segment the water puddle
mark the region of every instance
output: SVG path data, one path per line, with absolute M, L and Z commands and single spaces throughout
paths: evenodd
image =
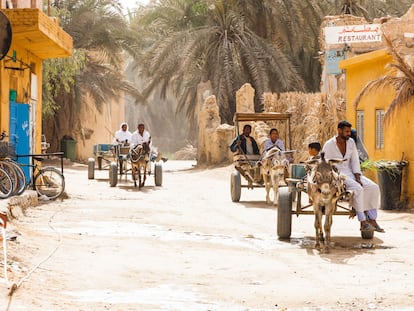
M 170 285 L 163 285 L 155 287 L 125 292 L 114 291 L 110 290 L 91 290 L 75 292 L 63 292 L 64 295 L 70 296 L 80 302 L 100 302 L 114 304 L 137 304 L 149 306 L 153 305 L 155 310 L 192 310 L 196 311 L 217 310 L 226 310 L 233 311 L 250 310 L 252 311 L 260 309 L 246 309 L 246 307 L 238 305 L 231 305 L 215 302 L 208 301 L 193 290 Z M 275 309 L 266 309 L 270 311 Z M 267 310 L 262 308 L 259 310 Z
M 154 225 L 141 224 L 126 222 L 106 222 L 87 221 L 78 223 L 73 226 L 69 227 L 67 223 L 53 224 L 61 234 L 72 234 L 96 236 L 123 237 L 132 237 L 151 238 L 163 241 L 178 241 L 203 242 L 228 246 L 260 250 L 269 250 L 293 247 L 288 243 L 280 241 L 274 236 L 255 236 L 250 234 L 242 237 L 236 237 L 218 234 L 206 234 L 199 232 L 182 232 L 160 226 Z M 51 229 L 43 228 L 44 232 Z

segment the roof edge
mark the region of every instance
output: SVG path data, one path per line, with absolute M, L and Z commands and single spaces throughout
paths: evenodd
M 353 68 L 353 67 L 361 65 L 362 63 L 366 63 L 373 62 L 384 59 L 384 60 L 388 59 L 392 59 L 392 57 L 385 48 L 380 50 L 377 50 L 372 52 L 366 53 L 347 59 L 343 60 L 339 62 L 339 68 L 342 69 L 346 69 Z

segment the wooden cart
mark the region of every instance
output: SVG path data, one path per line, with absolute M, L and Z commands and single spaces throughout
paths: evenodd
M 239 202 L 241 195 L 241 189 L 246 188 L 251 189 L 264 187 L 263 184 L 263 178 L 260 172 L 260 168 L 258 162 L 260 159 L 260 155 L 256 155 L 234 154 L 233 161 L 235 170 L 231 173 L 231 198 L 233 202 Z M 291 150 L 291 143 L 290 120 L 291 114 L 285 113 L 268 112 L 266 113 L 235 113 L 233 120 L 235 127 L 235 137 L 239 136 L 241 130 L 245 124 L 254 121 L 273 122 L 277 122 L 279 131 L 282 135 L 281 139 L 283 140 L 287 149 Z M 246 183 L 242 183 L 242 176 Z

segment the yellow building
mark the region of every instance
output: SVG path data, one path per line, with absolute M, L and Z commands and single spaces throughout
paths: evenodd
M 57 20 L 46 15 L 37 8 L 19 8 L 15 9 L 0 9 L 7 16 L 12 28 L 12 39 L 10 48 L 7 54 L 0 62 L 0 130 L 10 134 L 12 123 L 11 110 L 12 102 L 15 108 L 25 104 L 28 108 L 28 119 L 26 123 L 16 125 L 20 127 L 24 127 L 28 134 L 29 153 L 41 153 L 42 105 L 42 61 L 46 59 L 71 56 L 73 44 L 71 36 L 58 25 Z M 14 138 L 9 136 L 10 141 Z
M 396 92 L 390 87 L 375 90 L 370 92 L 364 96 L 357 107 L 354 106 L 354 102 L 359 93 L 367 83 L 383 76 L 389 69 L 385 66 L 392 61 L 392 56 L 385 50 L 378 50 L 344 60 L 339 63 L 340 68 L 346 71 L 346 118 L 356 128 L 368 151 L 370 160 L 379 160 L 383 159 L 400 161 L 402 157 L 410 163 L 404 172 L 402 200 L 407 200 L 408 206 L 412 207 L 414 203 L 414 182 L 411 180 L 414 175 L 414 144 L 411 143 L 411 137 L 414 132 L 414 122 L 412 117 L 414 109 L 414 103 L 398 111 L 386 122 L 384 122 L 384 115 Z M 376 178 L 373 174 L 371 177 Z

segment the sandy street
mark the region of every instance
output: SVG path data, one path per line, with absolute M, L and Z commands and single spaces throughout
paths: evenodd
M 379 211 L 379 222 L 387 233 L 376 233 L 373 240 L 363 240 L 360 235 L 358 222 L 345 216 L 334 216 L 332 233 L 333 247 L 330 253 L 321 253 L 314 249 L 313 215 L 293 216 L 292 237 L 289 241 L 278 241 L 276 234 L 276 208 L 265 204 L 265 189 L 250 190 L 243 188 L 240 203 L 232 203 L 230 196 L 230 175 L 233 166 L 202 170 L 192 168 L 192 161 L 169 161 L 163 164 L 163 187 L 154 187 L 154 176 L 149 176 L 145 187 L 140 190 L 134 189 L 130 177 L 111 189 L 107 181 L 108 171 L 96 171 L 94 180 L 87 180 L 87 167 L 79 163 L 65 167 L 67 199 L 44 203 L 28 210 L 24 216 L 12 222 L 7 233 L 18 237 L 13 241 L 7 241 L 10 282 L 20 285 L 10 298 L 6 284 L 0 283 L 0 310 L 61 310 L 247 310 L 414 310 L 414 214 L 394 211 Z

